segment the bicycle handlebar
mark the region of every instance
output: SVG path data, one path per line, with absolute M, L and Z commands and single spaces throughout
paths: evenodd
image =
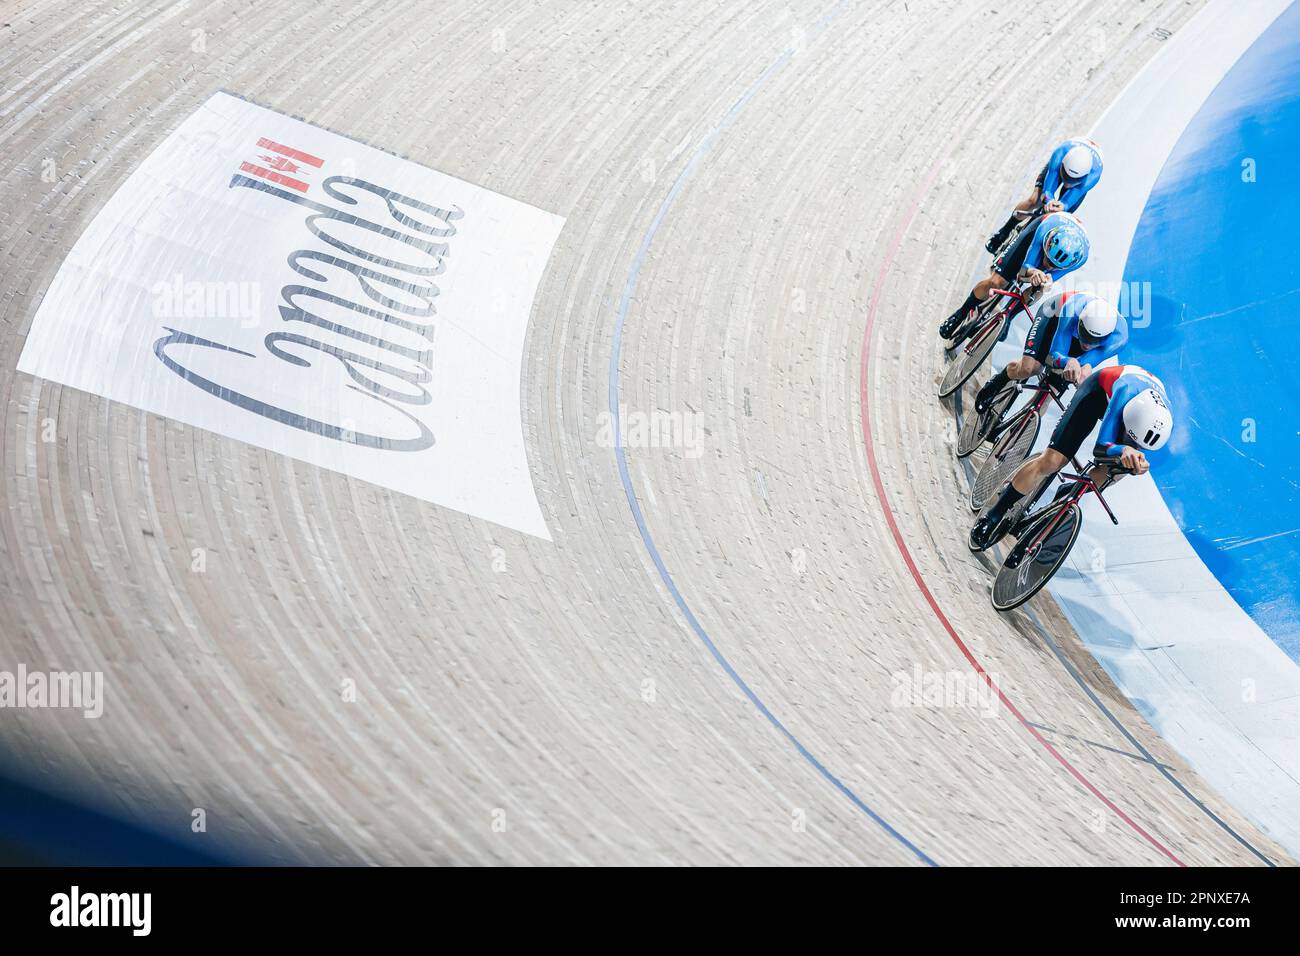
M 1105 467 L 1107 471 L 1111 476 L 1124 473 L 1134 473 L 1132 469 L 1122 464 L 1122 457 L 1118 455 L 1112 456 L 1095 456 L 1093 462 L 1093 466 L 1100 467 Z
M 1026 298 L 1025 291 L 1030 284 L 1023 280 L 1017 279 L 1012 289 L 1005 289 L 991 288 L 990 290 L 993 294 L 1013 299 L 1026 314 L 1032 316 L 1029 306 L 1030 304 Z
M 1079 474 L 1063 474 L 1059 476 L 1064 480 L 1084 483 L 1085 493 L 1090 490 L 1097 497 L 1113 524 L 1118 525 L 1118 519 L 1101 492 L 1110 485 L 1117 475 L 1131 472 L 1131 470 L 1121 465 L 1118 456 L 1095 456 L 1086 468 L 1080 468 L 1076 459 L 1072 460 Z M 1107 474 L 1107 479 L 1099 484 L 1093 481 L 1089 475 L 1094 467 L 1105 467 Z

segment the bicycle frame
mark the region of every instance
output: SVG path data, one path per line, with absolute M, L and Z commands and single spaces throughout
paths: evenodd
M 1096 495 L 1114 525 L 1118 525 L 1119 521 L 1102 494 L 1102 490 L 1113 482 L 1114 472 L 1114 466 L 1109 466 L 1110 474 L 1101 487 L 1086 474 L 1073 474 L 1067 473 L 1062 476 L 1065 480 L 1071 480 L 1076 482 L 1076 489 L 1071 500 L 1073 503 L 1081 500 L 1083 496 L 1091 492 Z M 1088 469 L 1080 469 L 1081 473 L 1089 471 L 1099 463 L 1094 461 Z M 1078 461 L 1074 461 L 1075 467 L 1079 468 Z
M 1037 393 L 1033 399 L 1011 418 L 998 423 L 987 436 L 988 441 L 995 442 L 1013 426 L 1024 422 L 1029 414 L 1035 411 L 1041 412 L 1049 399 L 1053 401 L 1064 411 L 1065 405 L 1060 401 L 1060 396 L 1045 373 L 1039 373 L 1039 381 L 1031 385 L 1024 382 L 1016 383 L 1020 391 L 1032 391 Z
M 1008 310 L 1013 308 L 1013 303 L 1005 303 L 993 315 L 989 317 L 976 333 L 968 337 L 963 349 L 967 355 L 983 341 L 986 335 L 991 334 L 994 329 L 1000 327 L 1007 319 Z M 997 288 L 989 290 L 995 295 L 1014 300 L 1014 305 L 1024 312 L 1032 319 L 1032 314 L 1026 301 L 1020 289 L 1004 290 Z
M 1108 465 L 1109 476 L 1100 487 L 1087 473 L 1102 463 L 1094 459 L 1087 468 L 1081 467 L 1076 459 L 1072 459 L 1074 466 L 1080 473 L 1065 473 L 1060 476 L 1065 480 L 1074 482 L 1075 487 L 1067 498 L 1054 501 L 1040 511 L 1027 516 L 1021 520 L 1023 524 L 1030 525 L 1039 520 L 1043 512 L 1050 508 L 1055 508 L 1056 512 L 1052 519 L 1036 532 L 1033 539 L 1024 548 L 1020 560 L 1031 554 L 1036 553 L 1037 549 L 1053 532 L 1070 506 L 1077 504 L 1084 496 L 1090 493 L 1095 494 L 1114 525 L 1118 525 L 1118 519 L 1106 501 L 1102 493 L 1103 488 L 1112 483 L 1115 473 L 1115 465 Z
M 1006 298 L 1014 299 L 1027 314 L 1029 313 L 1028 304 L 1025 299 L 1022 290 L 1027 280 L 1017 282 L 1017 288 L 1009 289 L 1003 289 L 993 288 L 989 290 L 994 294 Z

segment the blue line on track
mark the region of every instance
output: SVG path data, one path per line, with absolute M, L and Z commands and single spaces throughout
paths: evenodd
M 667 568 L 648 528 L 631 480 L 619 421 L 620 365 L 624 327 L 645 259 L 661 226 L 675 202 L 721 133 L 725 131 L 771 76 L 790 61 L 795 51 L 788 49 L 766 69 L 697 145 L 689 160 L 660 206 L 636 253 L 619 302 L 608 375 L 608 394 L 610 413 L 616 438 L 615 453 L 621 484 L 643 543 L 662 580 L 693 631 L 727 675 L 761 713 L 820 775 L 890 836 L 928 866 L 939 865 L 886 821 L 812 754 L 810 750 L 782 723 L 735 669 L 709 636 L 688 605 Z M 821 32 L 840 11 L 841 3 L 815 24 L 808 39 Z

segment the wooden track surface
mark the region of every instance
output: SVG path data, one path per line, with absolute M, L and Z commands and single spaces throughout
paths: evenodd
M 50 710 L 0 713 L 9 747 L 40 780 L 71 779 L 118 811 L 140 817 L 151 793 L 162 802 L 146 821 L 182 839 L 251 840 L 271 859 L 377 863 L 910 864 L 921 860 L 844 794 L 847 789 L 937 864 L 1226 864 L 1259 862 L 1206 808 L 1272 860 L 1285 855 L 1188 771 L 1116 691 L 1045 596 L 1028 616 L 999 617 L 988 604 L 988 568 L 969 555 L 952 409 L 933 398 L 942 358 L 934 327 L 963 295 L 980 242 L 1053 134 L 1084 130 L 1199 4 L 1172 0 L 1078 3 L 1052 27 L 1061 5 L 961 2 L 523 2 L 103 3 L 10 3 L 0 52 L 0 489 L 0 665 L 104 671 L 109 709 L 97 722 Z M 38 302 L 82 228 L 151 148 L 216 89 L 228 90 L 567 217 L 532 313 L 521 393 L 530 464 L 554 542 L 543 541 L 13 371 Z M 620 302 L 634 273 L 621 339 L 618 400 L 631 410 L 692 414 L 704 430 L 698 448 L 627 448 L 627 475 L 646 524 L 638 530 L 610 443 L 600 441 Z M 1005 708 L 899 706 L 893 674 L 973 672 L 916 578 L 951 625 L 1039 734 L 1102 796 L 1085 785 Z M 863 441 L 860 354 L 874 299 L 866 397 L 881 499 Z M 655 553 L 732 677 L 689 622 L 652 558 Z M 1133 746 L 1136 739 L 1197 798 L 1192 801 Z M 190 835 L 191 807 L 207 809 L 208 836 Z M 1082 675 L 1077 682 L 1038 628 L 1043 627 Z M 783 734 L 741 689 L 740 680 L 789 732 Z M 359 700 L 340 700 L 343 680 L 356 680 Z

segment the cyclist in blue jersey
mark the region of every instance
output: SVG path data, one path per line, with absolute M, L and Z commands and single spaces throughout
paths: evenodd
M 1067 212 L 1054 212 L 1042 216 L 1024 230 L 1013 244 L 993 262 L 989 276 L 978 283 L 964 302 L 941 324 L 939 331 L 942 338 L 951 339 L 970 313 L 992 294 L 991 289 L 1004 289 L 1013 282 L 1024 279 L 1039 289 L 1044 289 L 1057 279 L 1077 269 L 1087 261 L 1090 247 L 1087 233 L 1079 219 Z
M 1048 213 L 1058 211 L 1075 212 L 1089 192 L 1102 177 L 1103 161 L 1100 147 L 1089 138 L 1075 137 L 1059 145 L 1052 153 L 1036 179 L 1032 192 L 1014 208 L 1010 219 L 986 241 L 987 252 L 994 253 L 1003 244 L 1017 224 L 1038 210 Z
M 1173 417 L 1164 385 L 1156 376 L 1137 365 L 1117 365 L 1096 371 L 1082 384 L 1054 430 L 1047 449 L 1023 462 L 996 500 L 981 516 L 970 533 L 969 548 L 976 553 L 994 545 L 1008 529 L 1004 520 L 1010 508 L 1027 495 L 1035 493 L 1070 461 L 1098 421 L 1101 425 L 1092 456 L 1117 462 L 1133 474 L 1144 474 L 1150 469 L 1145 452 L 1157 450 L 1166 445 L 1173 427 Z M 1105 477 L 1105 468 L 1098 467 L 1090 477 L 1100 483 Z
M 1109 358 L 1116 356 L 1127 342 L 1129 334 L 1127 321 L 1109 301 L 1088 292 L 1067 291 L 1049 298 L 1040 308 L 1026 336 L 1023 356 L 1009 364 L 986 382 L 976 394 L 975 411 L 982 415 L 1010 381 L 1024 381 L 1046 367 L 1059 375 L 1065 382 L 1076 385 L 1086 380 L 1094 369 Z

